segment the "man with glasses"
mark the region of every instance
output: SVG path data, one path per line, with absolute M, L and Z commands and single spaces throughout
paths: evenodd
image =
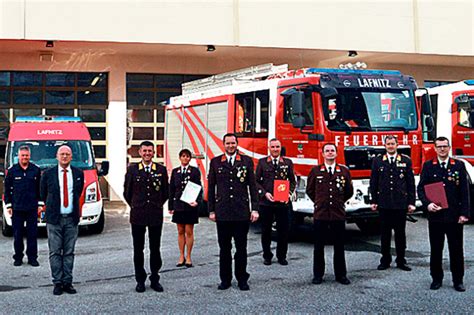
M 392 261 L 391 252 L 390 254 L 392 228 L 395 234 L 396 262 L 398 268 L 405 271 L 410 271 L 411 269 L 407 264 L 405 259 L 406 241 L 406 216 L 407 212 L 411 213 L 416 209 L 415 204 L 415 183 L 411 159 L 407 156 L 397 153 L 398 141 L 396 137 L 392 135 L 388 135 L 384 140 L 385 144 L 386 154 L 380 155 L 373 159 L 370 182 L 371 202 L 371 209 L 379 212 L 381 224 L 381 259 L 377 270 L 384 270 L 389 268 Z
M 463 224 L 469 220 L 470 205 L 468 179 L 466 170 L 463 162 L 449 157 L 450 146 L 448 138 L 443 137 L 439 137 L 434 140 L 437 157 L 424 163 L 418 187 L 418 195 L 423 204 L 428 210 L 428 217 L 429 239 L 431 248 L 430 263 L 430 268 L 432 280 L 430 290 L 437 290 L 442 286 L 443 276 L 442 262 L 445 234 L 447 238 L 450 260 L 450 268 L 452 275 L 453 284 L 456 291 L 463 292 L 465 288 L 463 283 L 464 269 L 463 240 Z M 448 207 L 444 208 L 428 199 L 425 190 L 425 185 L 442 181 L 447 198 Z
M 353 187 L 349 169 L 345 166 L 336 163 L 337 151 L 335 144 L 331 143 L 326 143 L 322 149 L 322 154 L 324 159 L 324 163 L 313 167 L 308 177 L 306 192 L 309 197 L 314 203 L 314 247 L 313 270 L 313 278 L 312 283 L 318 285 L 322 283 L 325 270 L 324 251 L 325 240 L 330 236 L 334 244 L 334 269 L 336 281 L 344 285 L 350 284 L 350 280 L 346 277 L 346 267 L 344 249 L 345 217 L 345 202 L 353 195 Z

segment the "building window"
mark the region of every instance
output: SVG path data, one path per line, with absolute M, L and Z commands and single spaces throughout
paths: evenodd
M 19 116 L 55 115 L 60 116 L 77 116 L 82 118 L 91 133 L 92 143 L 95 149 L 97 159 L 106 159 L 106 115 L 108 104 L 108 73 L 88 72 L 64 72 L 10 71 L 0 71 L 0 130 L 8 130 L 9 124 Z M 0 147 L 6 144 L 6 134 L 0 132 Z M 3 155 L 0 155 L 0 163 L 3 163 Z
M 155 157 L 158 162 L 163 162 L 164 128 L 165 113 L 163 105 L 168 101 L 170 97 L 180 95 L 181 93 L 181 84 L 208 76 L 205 75 L 161 74 L 133 74 L 131 73 L 126 75 L 127 97 L 127 115 L 128 119 L 127 126 L 127 134 L 128 156 L 130 162 L 137 162 L 140 158 L 138 151 L 140 142 L 147 140 L 153 141 L 156 146 L 156 152 Z

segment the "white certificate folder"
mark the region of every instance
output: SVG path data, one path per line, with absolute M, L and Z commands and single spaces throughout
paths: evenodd
M 180 200 L 189 204 L 190 203 L 196 201 L 202 188 L 201 186 L 197 184 L 190 181 L 188 181 L 182 194 Z

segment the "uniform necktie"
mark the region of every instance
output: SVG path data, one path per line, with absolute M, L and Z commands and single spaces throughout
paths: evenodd
M 442 169 L 446 169 L 446 162 L 442 162 L 441 165 Z
M 273 163 L 276 168 L 278 165 L 278 160 L 277 159 L 273 159 Z
M 393 164 L 394 162 L 394 157 L 390 157 L 390 164 Z
M 228 161 L 230 166 L 233 166 L 233 159 L 231 156 Z
M 146 173 L 149 173 L 150 171 L 150 170 L 149 166 L 146 166 L 145 169 Z
M 332 167 L 328 167 L 328 172 L 331 176 L 333 174 L 332 171 Z
M 68 191 L 68 187 L 67 174 L 68 170 L 67 169 L 63 169 L 63 206 L 67 208 L 69 204 L 68 196 L 69 197 Z
M 182 172 L 184 175 L 186 172 L 186 167 L 183 167 Z

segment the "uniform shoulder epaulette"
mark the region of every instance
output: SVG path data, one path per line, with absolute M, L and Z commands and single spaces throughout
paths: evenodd
M 347 170 L 348 172 L 349 170 L 349 169 L 346 165 L 342 164 L 335 164 L 338 166 Z
M 9 170 L 13 168 L 16 164 L 14 164 L 12 165 L 7 169 Z

